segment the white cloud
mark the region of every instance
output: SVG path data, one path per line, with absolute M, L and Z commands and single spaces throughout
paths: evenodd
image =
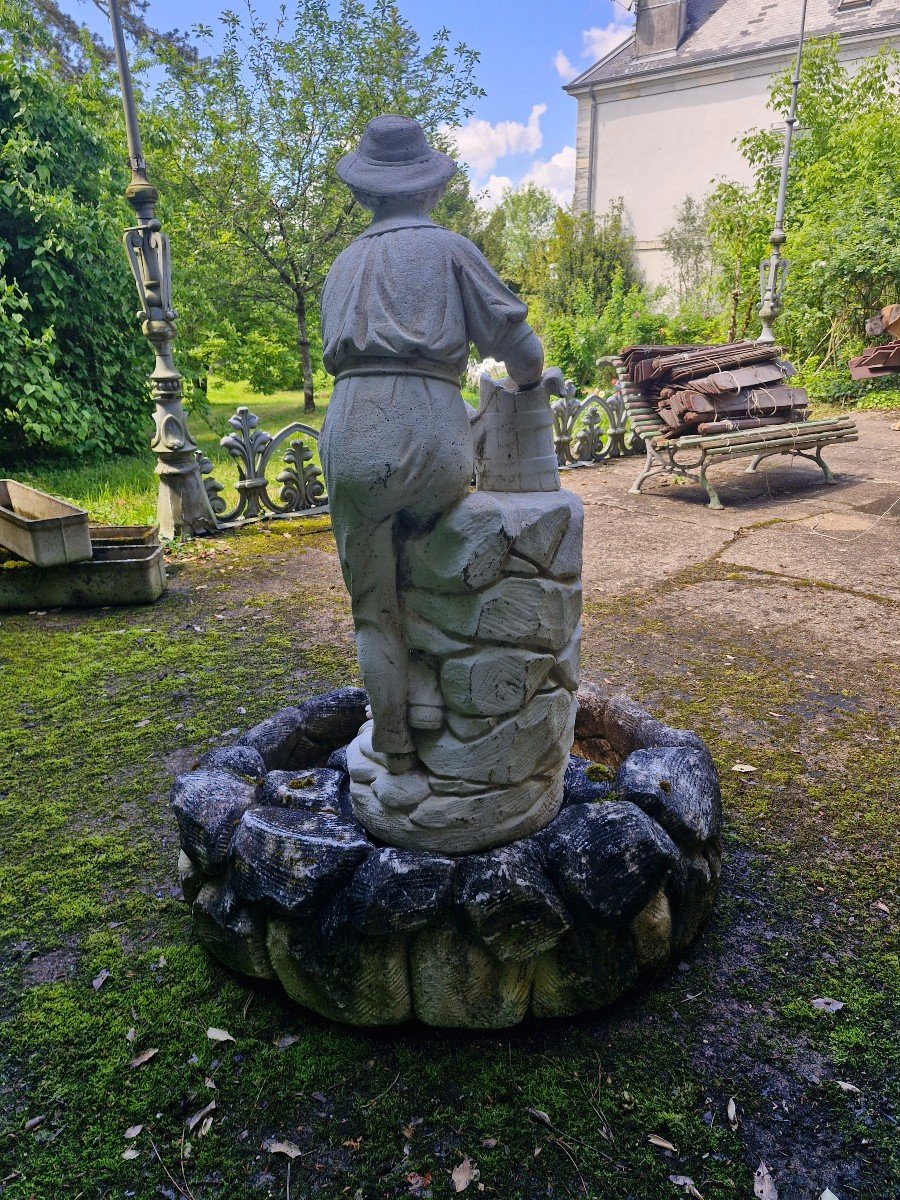
M 631 33 L 633 24 L 627 20 L 622 20 L 617 14 L 613 21 L 603 27 L 594 27 L 582 32 L 582 38 L 584 47 L 583 57 L 596 61 L 602 59 L 612 50 L 622 43 Z
M 549 191 L 560 206 L 568 206 L 573 199 L 575 166 L 575 147 L 567 146 L 546 160 L 533 160 L 525 174 L 516 182 L 510 176 L 491 174 L 486 183 L 475 189 L 477 202 L 482 209 L 490 211 L 500 202 L 506 189 L 532 183 Z
M 515 186 L 512 179 L 508 176 L 491 174 L 486 183 L 475 189 L 477 207 L 490 211 L 498 205 L 506 189 Z
M 580 73 L 579 68 L 574 66 L 563 51 L 559 49 L 554 58 L 554 66 L 561 79 L 568 83 Z
M 558 204 L 564 207 L 571 203 L 573 197 L 576 153 L 574 146 L 566 146 L 547 160 L 535 160 L 520 183 L 531 182 L 551 192 Z
M 512 154 L 523 153 L 533 153 L 542 147 L 543 136 L 540 126 L 540 119 L 546 111 L 546 104 L 533 105 L 527 123 L 504 121 L 493 124 L 482 119 L 473 118 L 465 125 L 451 131 L 460 156 L 478 176 L 487 175 L 500 159 Z

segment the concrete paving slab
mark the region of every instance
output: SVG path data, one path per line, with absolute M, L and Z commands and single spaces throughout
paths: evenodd
M 700 632 L 714 627 L 735 629 L 735 642 L 740 643 L 740 630 L 767 631 L 775 643 L 782 638 L 786 645 L 807 643 L 812 629 L 827 658 L 855 662 L 882 661 L 887 657 L 900 658 L 900 627 L 895 606 L 869 597 L 827 589 L 808 587 L 749 573 L 738 580 L 709 580 L 687 585 L 654 601 L 653 614 L 665 623 L 669 620 L 684 621 L 687 616 Z
M 840 533 L 811 528 L 807 522 L 800 524 L 780 523 L 748 531 L 722 554 L 721 561 L 801 579 L 830 584 L 862 593 L 873 594 L 900 600 L 900 529 L 895 522 L 879 522 L 873 517 L 868 530 Z
M 714 474 L 726 507 L 720 512 L 707 509 L 704 490 L 694 485 L 654 485 L 646 493 L 634 497 L 627 492 L 639 470 L 641 461 L 630 456 L 595 468 L 564 472 L 563 485 L 580 495 L 585 505 L 585 588 L 601 595 L 655 587 L 691 566 L 719 557 L 723 563 L 892 598 L 900 598 L 900 429 L 895 430 L 896 414 L 857 413 L 860 441 L 831 448 L 827 457 L 837 475 L 837 484 L 828 487 L 815 465 L 772 458 L 751 476 L 744 472 L 746 461 L 723 464 Z

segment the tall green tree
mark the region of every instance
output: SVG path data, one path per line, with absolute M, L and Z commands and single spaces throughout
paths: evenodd
M 478 56 L 462 44 L 452 49 L 448 32 L 440 29 L 427 50 L 391 0 L 338 0 L 299 0 L 271 26 L 251 8 L 245 20 L 228 11 L 221 18 L 222 51 L 191 63 L 172 53 L 155 120 L 157 154 L 150 167 L 160 170 L 183 237 L 190 239 L 197 273 L 240 311 L 288 313 L 294 325 L 306 409 L 314 408 L 313 377 L 318 295 L 331 261 L 368 219 L 335 175 L 335 162 L 358 140 L 368 119 L 385 111 L 414 116 L 435 139 L 470 114 L 472 101 L 482 94 L 473 79 Z M 457 191 L 447 201 L 461 219 L 472 214 Z
M 586 301 L 598 314 L 609 300 L 615 275 L 619 270 L 623 286 L 628 290 L 638 279 L 633 236 L 627 226 L 623 201 L 617 198 L 603 214 L 586 213 L 576 214 L 571 209 L 557 209 L 550 235 L 535 247 L 535 253 L 529 264 L 533 293 L 539 304 L 541 314 L 547 317 L 564 316 L 570 312 L 582 310 Z
M 674 277 L 672 281 L 679 300 L 683 301 L 690 296 L 702 296 L 710 290 L 712 282 L 712 251 L 710 240 L 707 204 L 688 194 L 675 210 L 673 224 L 664 231 L 661 237 L 662 246 L 672 265 Z
M 900 57 L 890 48 L 848 70 L 839 62 L 837 39 L 810 43 L 804 54 L 799 92 L 799 136 L 795 139 L 789 178 L 785 254 L 790 263 L 783 308 L 775 333 L 808 368 L 845 368 L 847 358 L 863 344 L 865 319 L 877 308 L 900 299 Z M 731 290 L 735 311 L 754 314 L 758 300 L 758 262 L 768 251 L 766 240 L 774 214 L 783 132 L 766 128 L 745 137 L 741 147 L 756 176 L 751 188 L 725 183 L 711 193 L 713 248 L 724 271 L 723 285 Z M 769 105 L 776 114 L 786 112 L 789 101 L 789 73 L 774 81 Z M 739 332 L 755 325 L 737 320 Z
M 108 69 L 115 66 L 114 51 L 109 41 L 55 0 L 0 0 L 0 45 L 39 54 L 46 64 L 73 80 L 95 72 L 98 64 Z M 179 30 L 159 31 L 146 20 L 150 0 L 119 0 L 124 29 L 134 44 L 153 50 L 162 48 L 188 59 L 196 59 L 196 51 L 187 36 Z M 95 9 L 107 18 L 108 10 L 105 0 L 81 0 L 81 9 Z
M 497 206 L 492 210 L 483 231 L 482 242 L 484 253 L 504 279 L 518 290 L 527 288 L 529 267 L 537 246 L 551 234 L 558 205 L 550 192 L 530 182 L 505 189 Z
M 135 298 L 121 243 L 126 208 L 118 195 L 121 164 L 110 97 L 95 73 L 68 82 L 21 51 L 0 51 L 0 440 L 8 454 L 27 451 L 110 452 L 136 446 L 147 421 L 146 352 L 134 330 Z

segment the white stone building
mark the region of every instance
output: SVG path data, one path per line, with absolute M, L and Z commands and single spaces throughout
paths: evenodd
M 637 245 L 639 263 L 649 284 L 669 283 L 670 269 L 659 239 L 687 194 L 700 200 L 719 177 L 748 181 L 752 176 L 735 143 L 749 129 L 780 124 L 779 117 L 766 107 L 771 78 L 794 60 L 802 0 L 637 0 L 635 33 L 565 88 L 578 102 L 575 210 L 603 212 L 614 198 L 623 197 Z M 900 0 L 808 0 L 807 36 L 839 34 L 841 59 L 849 64 L 876 53 L 885 43 L 900 45 Z

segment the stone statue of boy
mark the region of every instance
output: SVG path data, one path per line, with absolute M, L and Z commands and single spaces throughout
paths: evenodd
M 358 148 L 341 159 L 336 170 L 359 202 L 374 214 L 370 226 L 335 259 L 321 296 L 324 364 L 336 381 L 319 444 L 342 571 L 351 599 L 360 667 L 374 718 L 372 745 L 390 772 L 402 775 L 418 764 L 410 731 L 411 679 L 398 602 L 397 542 L 404 530 L 422 529 L 467 493 L 472 478 L 474 454 L 469 410 L 458 387 L 473 342 L 481 355 L 503 360 L 512 380 L 521 388 L 536 385 L 542 378 L 544 350 L 526 320 L 527 306 L 506 287 L 471 241 L 434 223 L 429 216 L 458 167 L 449 157 L 431 148 L 416 120 L 384 115 L 369 122 Z

